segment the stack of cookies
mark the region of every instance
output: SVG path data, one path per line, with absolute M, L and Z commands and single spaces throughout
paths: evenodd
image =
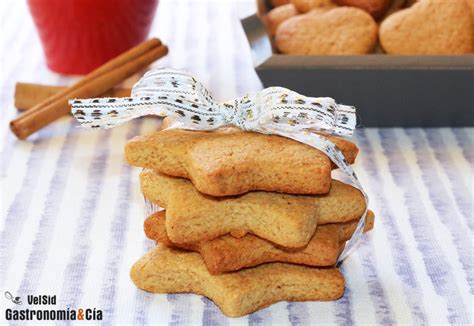
M 190 292 L 206 296 L 213 300 L 227 316 L 242 316 L 279 301 L 335 300 L 343 295 L 345 279 L 336 267 L 336 260 L 354 231 L 365 209 L 365 201 L 360 191 L 342 182 L 331 179 L 331 172 L 335 167 L 325 154 L 307 145 L 283 137 L 246 132 L 233 128 L 222 128 L 212 132 L 189 131 L 173 129 L 158 131 L 148 136 L 133 138 L 126 146 L 126 158 L 131 165 L 145 168 L 140 175 L 141 189 L 146 199 L 164 209 L 151 214 L 144 223 L 146 236 L 157 242 L 157 246 L 141 258 L 131 269 L 131 278 L 139 288 L 156 293 Z M 327 136 L 343 153 L 349 163 L 353 163 L 359 150 L 354 144 L 341 138 Z M 369 210 L 365 231 L 373 228 L 374 216 Z

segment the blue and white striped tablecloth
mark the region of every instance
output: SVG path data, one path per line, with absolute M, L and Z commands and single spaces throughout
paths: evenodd
M 152 119 L 142 119 L 108 131 L 85 131 L 77 128 L 72 118 L 66 117 L 23 142 L 17 141 L 8 130 L 8 123 L 17 113 L 13 105 L 13 91 L 16 80 L 49 84 L 68 84 L 72 80 L 47 71 L 38 39 L 24 1 L 4 0 L 1 4 L 1 65 L 0 134 L 1 162 L 0 279 L 0 324 L 5 323 L 5 310 L 14 304 L 2 296 L 6 290 L 25 299 L 28 294 L 49 294 L 57 296 L 57 307 L 85 308 L 94 307 L 103 310 L 105 324 L 191 324 L 222 325 L 245 324 L 412 324 L 472 324 L 473 285 L 473 129 L 360 129 L 354 138 L 361 151 L 355 167 L 370 196 L 370 208 L 376 212 L 376 228 L 367 235 L 341 268 L 347 283 L 345 297 L 333 302 L 279 303 L 248 316 L 236 319 L 226 318 L 208 299 L 191 294 L 154 295 L 135 289 L 129 278 L 129 268 L 153 243 L 145 238 L 142 227 L 145 211 L 138 181 L 138 169 L 128 167 L 123 158 L 123 148 L 128 138 L 155 130 L 160 122 Z M 228 99 L 262 88 L 252 68 L 249 50 L 237 19 L 255 10 L 253 1 L 161 1 L 152 32 L 170 46 L 170 54 L 156 65 L 184 68 L 198 76 L 220 100 Z

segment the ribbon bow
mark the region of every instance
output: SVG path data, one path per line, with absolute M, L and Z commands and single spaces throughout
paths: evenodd
M 221 103 L 217 102 L 203 85 L 193 77 L 178 70 L 163 68 L 149 71 L 136 83 L 132 90 L 131 97 L 119 98 L 75 99 L 70 101 L 73 115 L 84 128 L 110 128 L 135 118 L 147 115 L 154 115 L 171 118 L 171 128 L 194 130 L 211 130 L 228 125 L 233 125 L 247 131 L 279 135 L 304 143 L 324 152 L 349 178 L 352 184 L 362 192 L 366 201 L 366 209 L 351 239 L 347 242 L 344 250 L 338 258 L 338 262 L 342 261 L 360 237 L 364 229 L 368 203 L 368 198 L 355 173 L 340 151 L 333 143 L 310 131 L 316 131 L 323 134 L 331 134 L 343 136 L 352 136 L 356 124 L 355 107 L 338 104 L 332 98 L 324 97 L 317 98 L 304 96 L 282 87 L 273 87 L 267 88 L 256 94 Z

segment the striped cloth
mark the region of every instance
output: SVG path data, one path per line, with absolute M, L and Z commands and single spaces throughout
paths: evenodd
M 108 131 L 87 131 L 78 129 L 72 118 L 66 117 L 23 142 L 17 141 L 8 130 L 8 122 L 17 114 L 12 102 L 14 85 L 17 80 L 50 84 L 68 84 L 72 80 L 47 71 L 38 39 L 24 1 L 2 0 L 1 5 L 1 145 L 0 298 L 0 324 L 5 321 L 5 309 L 14 305 L 2 295 L 5 290 L 22 297 L 24 309 L 27 294 L 53 294 L 57 296 L 57 308 L 80 308 L 95 307 L 103 310 L 105 324 L 191 324 L 222 325 L 245 324 L 401 324 L 471 324 L 473 295 L 472 231 L 473 227 L 473 129 L 360 129 L 354 138 L 361 151 L 355 167 L 370 196 L 370 208 L 376 212 L 376 225 L 342 266 L 347 285 L 343 298 L 334 302 L 279 303 L 248 316 L 236 319 L 226 318 L 212 302 L 200 296 L 188 294 L 153 295 L 134 288 L 128 274 L 131 266 L 153 243 L 145 238 L 142 227 L 145 209 L 138 182 L 138 169 L 128 167 L 123 158 L 123 148 L 128 138 L 150 132 L 158 127 L 159 120 L 142 119 Z M 255 11 L 254 1 L 161 1 L 152 32 L 170 46 L 170 54 L 157 65 L 188 69 L 210 87 L 218 99 L 228 99 L 262 88 L 252 68 L 249 50 L 236 18 Z

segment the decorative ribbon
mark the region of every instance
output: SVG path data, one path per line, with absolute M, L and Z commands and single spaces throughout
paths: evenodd
M 338 259 L 338 264 L 346 257 L 360 237 L 364 229 L 368 205 L 368 198 L 354 171 L 338 148 L 330 141 L 314 133 L 313 131 L 329 135 L 352 136 L 356 124 L 355 107 L 338 104 L 331 98 L 323 97 L 317 98 L 304 96 L 282 87 L 269 87 L 252 96 L 248 96 L 222 103 L 216 102 L 208 91 L 199 81 L 182 71 L 162 68 L 149 71 L 133 87 L 131 97 L 120 98 L 75 99 L 68 102 L 72 105 L 72 114 L 84 128 L 110 128 L 135 118 L 147 115 L 154 115 L 170 118 L 172 122 L 170 128 L 193 130 L 211 130 L 228 125 L 234 125 L 243 130 L 268 134 L 273 134 L 293 139 L 313 147 L 325 153 L 349 178 L 352 184 L 362 192 L 366 202 L 366 208 L 351 239 L 347 241 L 345 248 Z

